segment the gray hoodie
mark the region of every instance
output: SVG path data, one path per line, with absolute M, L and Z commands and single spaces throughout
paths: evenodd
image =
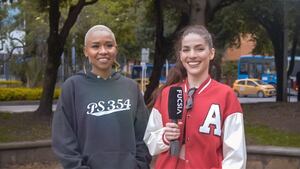
M 82 72 L 73 76 L 66 80 L 62 87 L 62 92 L 57 105 L 57 109 L 54 114 L 52 128 L 52 145 L 54 153 L 56 154 L 65 169 L 134 169 L 138 168 L 143 169 L 147 169 L 151 160 L 148 150 L 143 141 L 143 137 L 148 118 L 148 112 L 143 100 L 142 95 L 136 82 L 123 76 L 118 73 L 114 73 L 109 79 L 105 80 L 96 76 L 90 72 L 86 74 Z

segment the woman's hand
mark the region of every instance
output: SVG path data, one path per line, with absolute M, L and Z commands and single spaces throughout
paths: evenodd
M 165 138 L 169 141 L 175 140 L 179 138 L 180 134 L 180 130 L 179 125 L 183 124 L 179 122 L 178 124 L 174 123 L 166 123 L 165 132 Z

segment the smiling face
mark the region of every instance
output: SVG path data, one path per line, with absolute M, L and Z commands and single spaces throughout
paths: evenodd
M 209 63 L 214 57 L 215 50 L 208 45 L 208 44 L 202 36 L 198 34 L 194 33 L 189 33 L 183 37 L 181 42 L 180 59 L 183 65 L 187 72 L 188 77 L 192 77 L 194 79 L 199 79 L 204 80 L 209 76 L 208 71 L 209 67 Z
M 90 64 L 91 62 L 92 68 L 92 72 L 97 75 L 102 76 L 100 77 L 106 78 L 110 76 L 113 64 L 116 59 L 117 51 L 117 47 L 116 42 L 112 33 L 108 31 L 104 30 L 93 30 L 95 31 L 88 32 L 86 38 L 86 42 L 84 49 L 84 53 L 86 57 L 88 57 Z

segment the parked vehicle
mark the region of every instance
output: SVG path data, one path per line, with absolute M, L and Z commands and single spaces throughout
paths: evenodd
M 266 83 L 261 80 L 257 79 L 239 79 L 241 80 L 236 80 L 233 84 L 233 89 L 237 96 L 251 96 L 249 95 L 260 97 L 260 98 L 264 97 L 268 97 L 275 96 L 276 94 L 276 90 L 274 86 Z
M 275 66 L 275 61 L 273 56 L 250 55 L 243 55 L 245 56 L 241 56 L 238 62 L 238 79 L 256 78 L 261 80 L 269 84 L 271 84 L 275 86 L 277 84 L 277 80 Z
M 143 91 L 146 89 L 146 85 L 149 83 L 149 79 L 151 75 L 153 69 L 153 65 L 148 63 L 147 63 L 144 68 L 144 73 L 143 70 L 143 66 L 141 65 L 132 65 L 131 68 L 131 73 L 130 77 L 138 82 L 142 91 Z M 163 67 L 159 81 L 160 85 L 164 84 L 166 81 L 166 77 L 167 79 L 168 72 L 171 68 L 175 66 L 175 64 L 167 64 L 169 65 L 164 64 Z
M 238 66 L 237 79 L 257 78 L 265 82 L 274 86 L 278 85 L 277 84 L 277 77 L 275 65 L 275 60 L 274 56 L 251 55 L 242 55 L 238 61 Z M 296 90 L 299 88 L 296 85 L 296 74 L 300 69 L 300 56 L 295 56 L 294 68 L 291 74 L 288 78 L 288 86 Z M 290 62 L 291 58 L 289 55 L 288 60 L 288 67 L 290 66 Z

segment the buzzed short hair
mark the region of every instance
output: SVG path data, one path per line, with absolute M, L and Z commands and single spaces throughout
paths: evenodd
M 109 33 L 109 35 L 110 33 L 112 37 L 115 43 L 116 43 L 115 35 L 114 34 L 111 30 L 111 29 L 104 25 L 96 25 L 92 27 L 87 31 L 87 32 L 85 36 L 84 43 L 85 47 L 87 43 L 87 39 L 90 33 L 97 31 L 105 31 Z

